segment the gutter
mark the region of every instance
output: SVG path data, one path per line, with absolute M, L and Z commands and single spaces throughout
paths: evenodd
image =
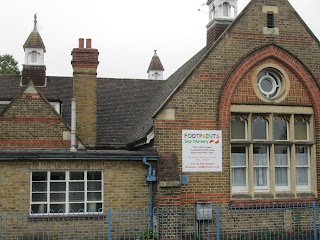
M 140 161 L 144 159 L 145 158 L 149 160 L 154 161 L 159 159 L 159 156 L 144 156 L 140 155 L 140 156 L 125 155 L 121 156 L 109 155 L 94 155 L 78 156 L 74 154 L 75 155 L 58 155 L 60 154 L 54 155 L 56 154 L 48 155 L 26 155 L 9 155 L 5 156 L 2 152 L 0 155 L 0 161 L 8 161 L 6 160 L 15 161 L 13 160 L 19 161 L 23 160 L 24 161 L 28 160 L 29 161 L 47 161 L 68 160 L 72 161 L 77 160 L 84 160 L 82 161 L 91 160 L 101 160 L 99 161 L 108 160 L 127 160 Z

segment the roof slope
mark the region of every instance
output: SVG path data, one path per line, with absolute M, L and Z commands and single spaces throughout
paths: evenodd
M 140 139 L 143 139 L 146 135 L 151 129 L 153 125 L 153 116 L 155 112 L 167 99 L 175 89 L 177 89 L 183 80 L 190 74 L 200 61 L 207 51 L 207 48 L 205 47 L 196 54 L 174 73 L 166 80 L 157 93 L 146 109 L 147 109 L 137 122 L 137 124 L 128 132 L 122 142 L 126 142 L 127 144 L 132 143 Z
M 123 139 L 129 130 L 138 123 L 140 116 L 148 112 L 147 107 L 156 94 L 164 83 L 164 81 L 143 80 L 131 79 L 119 79 L 97 78 L 97 103 L 98 107 L 97 118 L 97 145 L 105 145 L 124 144 Z M 61 116 L 70 126 L 71 116 L 71 103 L 73 84 L 73 77 L 47 77 L 47 82 L 46 86 L 37 88 L 48 101 L 61 101 Z M 0 76 L 0 101 L 10 101 L 20 92 L 25 88 L 20 85 L 21 80 L 20 76 Z M 0 103 L 0 111 L 6 107 L 7 103 Z
M 164 83 L 164 81 L 143 80 L 121 79 L 97 79 L 97 93 L 98 97 L 97 101 L 98 107 L 98 123 L 97 142 L 100 144 L 123 144 L 125 135 L 127 134 L 130 129 L 139 124 L 140 117 L 150 112 L 148 108 L 149 103 L 159 90 Z

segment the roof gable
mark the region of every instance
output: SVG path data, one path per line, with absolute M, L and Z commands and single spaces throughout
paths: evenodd
M 34 85 L 31 82 L 22 92 L 18 94 L 2 112 L 0 116 L 0 148 L 19 149 L 65 149 L 70 147 L 70 128 L 58 114 L 46 99 L 38 91 Z
M 202 52 L 203 54 L 198 58 L 198 62 L 189 69 L 189 73 L 176 79 L 176 87 L 171 89 L 171 92 L 167 91 L 168 95 L 164 101 L 158 104 L 158 108 L 154 112 L 153 117 L 155 117 L 178 90 L 188 79 L 197 68 L 210 56 L 214 59 L 216 50 L 223 51 L 226 49 L 220 48 L 222 43 L 231 44 L 231 42 L 227 43 L 226 42 L 233 38 L 234 42 L 244 42 L 247 46 L 247 51 L 240 54 L 238 58 L 232 65 L 228 66 L 221 59 L 229 57 L 227 53 L 220 57 L 220 62 L 223 66 L 225 68 L 233 69 L 235 65 L 240 59 L 256 49 L 274 42 L 285 48 L 291 44 L 292 49 L 296 48 L 296 43 L 292 39 L 293 35 L 298 41 L 300 40 L 305 44 L 305 40 L 309 41 L 306 44 L 312 45 L 313 40 L 319 48 L 320 42 L 289 2 L 288 0 L 270 0 L 266 2 L 262 2 L 258 0 L 251 0 L 231 24 L 210 47 L 207 51 Z M 263 6 L 279 7 L 279 13 L 275 15 L 276 27 L 279 27 L 280 35 L 263 34 L 263 24 L 267 25 L 267 17 L 265 12 L 263 12 Z M 235 49 L 238 46 L 234 45 Z M 256 39 L 257 41 L 253 43 Z

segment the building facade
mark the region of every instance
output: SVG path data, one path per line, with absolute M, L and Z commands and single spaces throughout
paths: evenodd
M 156 76 L 150 80 L 96 78 L 99 52 L 92 47 L 91 39 L 79 39 L 79 46 L 72 51 L 73 77 L 46 77 L 43 58 L 45 47 L 35 26 L 24 47 L 26 51 L 26 62 L 21 76 L 0 76 L 1 101 L 0 128 L 1 210 L 25 210 L 31 214 L 62 210 L 67 213 L 71 211 L 98 212 L 110 207 L 162 207 L 203 203 L 228 205 L 319 200 L 320 181 L 320 51 L 319 42 L 287 0 L 252 0 L 242 12 L 238 14 L 236 0 L 209 0 L 207 4 L 210 16 L 207 28 L 207 45 L 164 81 L 156 81 Z M 158 68 L 150 70 L 163 74 L 163 67 L 157 54 Z M 71 109 L 72 98 L 76 103 L 76 108 Z

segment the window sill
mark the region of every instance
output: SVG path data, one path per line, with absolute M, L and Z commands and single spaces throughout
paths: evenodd
M 73 218 L 80 219 L 89 219 L 94 218 L 96 219 L 105 217 L 105 214 L 102 212 L 98 213 L 96 212 L 94 213 L 58 213 L 54 214 L 50 213 L 42 213 L 34 214 L 27 216 L 28 220 L 41 219 L 55 219 L 68 218 L 75 219 Z
M 251 208 L 254 206 L 258 205 L 262 208 L 266 208 L 272 205 L 279 205 L 281 208 L 286 206 L 293 205 L 297 204 L 302 201 L 305 203 L 310 203 L 312 206 L 312 201 L 318 201 L 317 196 L 313 193 L 309 192 L 297 193 L 296 195 L 290 192 L 280 192 L 275 194 L 275 196 L 269 193 L 255 193 L 253 196 L 247 193 L 236 193 L 232 194 L 230 204 L 232 208 Z

